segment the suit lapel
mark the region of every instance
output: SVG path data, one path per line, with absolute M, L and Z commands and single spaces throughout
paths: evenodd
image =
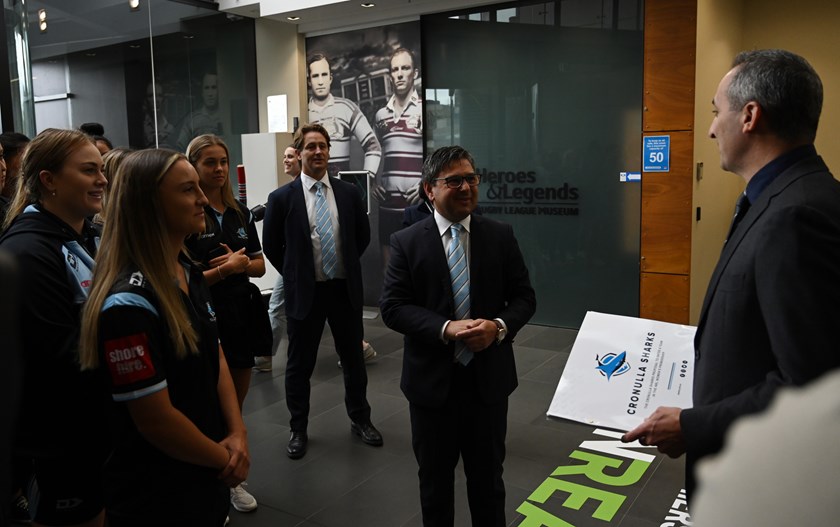
M 438 285 L 441 290 L 446 292 L 450 312 L 454 314 L 454 301 L 446 253 L 441 240 L 441 236 L 434 218 L 434 213 L 422 221 L 424 229 L 422 247 L 428 248 L 433 268 L 431 270 L 430 277 L 439 276 Z M 433 292 L 433 296 L 439 293 Z
M 827 171 L 827 168 L 819 157 L 808 159 L 794 165 L 786 170 L 772 181 L 768 187 L 761 193 L 756 203 L 752 205 L 734 233 L 724 246 L 719 260 L 711 277 L 700 315 L 695 343 L 699 345 L 699 338 L 702 332 L 711 302 L 717 289 L 718 283 L 731 258 L 749 231 L 771 205 L 774 199 L 795 181 L 808 174 L 819 171 Z
M 311 235 L 304 193 L 306 191 L 299 177 L 290 183 L 290 207 L 293 221 L 298 227 L 300 234 L 304 235 L 304 239 L 309 240 L 307 244 L 311 246 Z
M 337 210 L 339 225 L 350 225 L 350 223 L 345 216 L 351 208 L 347 206 L 346 201 L 347 196 L 344 192 L 345 189 L 340 186 L 340 180 L 333 178 L 330 181 L 333 192 Z M 346 237 L 348 233 L 344 232 L 348 229 L 341 229 L 342 243 L 346 243 Z
M 483 218 L 476 215 L 472 215 L 470 225 L 470 253 L 468 257 L 470 273 L 470 297 L 472 306 L 476 306 L 476 291 L 488 290 L 493 288 L 484 289 L 482 282 L 481 265 L 483 259 L 475 257 L 482 248 L 489 247 L 490 240 L 485 239 L 486 230 L 484 228 Z
M 352 193 L 358 192 L 355 188 L 350 187 L 341 180 L 333 177 L 330 181 L 334 194 L 337 211 L 338 223 L 334 228 L 338 228 L 341 242 L 342 260 L 346 257 L 348 249 L 356 246 L 356 230 L 355 205 L 352 200 L 356 198 Z

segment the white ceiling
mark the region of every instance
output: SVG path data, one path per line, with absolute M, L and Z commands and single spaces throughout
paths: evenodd
M 182 21 L 211 14 L 213 10 L 196 6 L 203 3 L 197 0 L 141 0 L 140 10 L 133 12 L 129 9 L 128 0 L 28 0 L 25 5 L 28 15 L 30 52 L 32 60 L 37 60 L 149 37 L 149 21 L 155 28 L 155 35 L 180 31 Z M 466 7 L 486 5 L 494 0 L 372 0 L 376 7 L 362 8 L 363 0 L 215 0 L 219 10 L 233 16 L 268 19 L 296 25 L 300 33 L 314 35 L 419 19 L 420 15 L 454 10 Z M 48 31 L 41 33 L 38 29 L 37 11 L 42 8 L 47 10 Z M 293 22 L 288 20 L 289 16 L 299 16 L 299 20 Z
M 325 33 L 392 22 L 399 22 L 411 19 L 417 19 L 420 15 L 455 10 L 461 8 L 491 4 L 494 0 L 372 0 L 376 7 L 366 8 L 360 6 L 365 0 L 345 0 L 341 1 L 329 0 L 218 0 L 220 11 L 253 18 L 263 18 L 297 24 L 299 33 L 310 34 Z M 288 21 L 289 16 L 301 17 L 296 21 Z M 306 6 L 330 2 L 330 5 Z
M 144 38 L 148 39 L 150 35 L 149 21 L 155 26 L 155 35 L 176 32 L 181 29 L 181 21 L 213 13 L 213 11 L 176 1 L 162 0 L 141 0 L 140 10 L 133 12 L 129 9 L 128 0 L 29 0 L 25 3 L 28 16 L 28 36 L 31 58 L 37 60 Z M 47 31 L 42 33 L 38 28 L 38 9 L 46 9 L 47 17 Z

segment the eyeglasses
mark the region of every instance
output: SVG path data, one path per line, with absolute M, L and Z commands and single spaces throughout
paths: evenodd
M 481 175 L 477 174 L 469 174 L 467 175 L 449 176 L 451 177 L 433 179 L 433 181 L 443 181 L 448 188 L 453 189 L 459 189 L 465 181 L 470 186 L 476 186 L 480 183 Z

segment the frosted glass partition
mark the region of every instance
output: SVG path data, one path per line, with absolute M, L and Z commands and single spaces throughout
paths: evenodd
M 167 0 L 141 0 L 138 10 L 132 10 L 126 0 L 32 0 L 25 3 L 29 20 L 37 20 L 39 11 L 44 9 L 47 26 L 43 32 L 35 22 L 28 25 L 28 39 L 32 65 L 35 108 L 35 132 L 51 127 L 75 128 L 86 122 L 98 122 L 104 126 L 106 136 L 116 146 L 137 148 L 164 147 L 184 151 L 192 138 L 203 133 L 214 133 L 223 137 L 231 148 L 231 166 L 241 162 L 240 134 L 258 131 L 254 21 L 220 14 L 213 2 L 174 2 Z
M 638 316 L 639 288 L 640 182 L 620 182 L 620 172 L 640 172 L 643 46 L 638 3 L 610 2 L 616 12 L 588 13 L 592 3 L 564 2 L 561 14 L 559 2 L 506 8 L 495 11 L 482 8 L 481 17 L 466 13 L 423 18 L 427 153 L 445 144 L 460 144 L 472 152 L 482 177 L 479 204 L 484 215 L 513 224 L 537 292 L 538 308 L 533 323 L 578 328 L 587 310 Z

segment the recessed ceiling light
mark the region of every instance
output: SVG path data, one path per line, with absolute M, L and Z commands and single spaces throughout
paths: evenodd
M 361 7 L 366 8 L 371 8 L 375 7 L 375 4 L 373 3 L 360 3 Z
M 300 20 L 300 17 L 298 16 L 289 16 L 288 15 L 287 20 L 292 21 L 296 21 Z
M 131 11 L 135 11 L 139 10 L 140 0 L 129 0 L 129 6 Z

